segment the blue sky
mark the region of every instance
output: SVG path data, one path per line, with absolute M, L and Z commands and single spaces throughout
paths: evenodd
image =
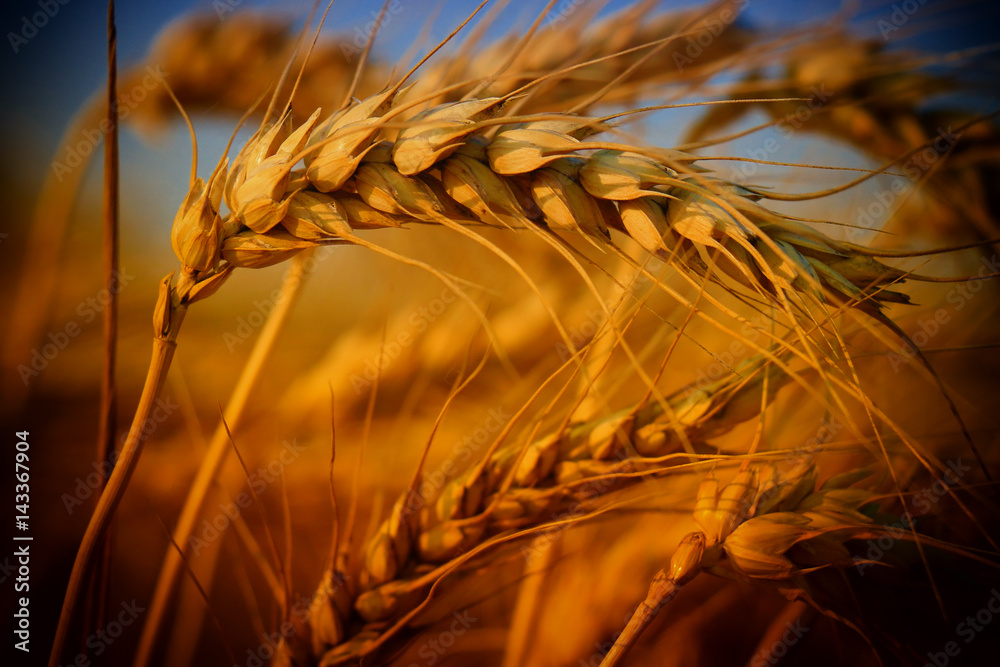
M 7 157 L 0 172 L 7 184 L 29 192 L 38 187 L 58 145 L 61 130 L 86 98 L 105 84 L 105 2 L 93 0 L 18 0 L 4 4 L 0 26 L 5 37 L 1 49 L 7 99 L 0 124 L 0 142 L 7 148 Z M 177 124 L 157 146 L 147 145 L 129 132 L 122 133 L 122 156 L 129 169 L 123 176 L 122 199 L 125 212 L 153 210 L 166 226 L 185 188 L 190 148 L 185 129 Z M 998 10 L 993 3 L 965 2 L 960 10 L 946 11 L 947 0 L 864 1 L 859 6 L 854 23 L 860 30 L 877 35 L 879 26 L 912 10 L 913 24 L 921 24 L 919 43 L 926 48 L 945 51 L 994 40 Z M 292 17 L 305 17 L 311 3 L 301 0 L 280 3 L 257 0 L 178 0 L 159 2 L 125 0 L 118 3 L 119 60 L 121 69 L 142 60 L 155 36 L 169 22 L 194 10 L 213 12 L 217 3 L 229 2 L 238 12 L 248 9 L 271 9 Z M 375 47 L 385 57 L 398 56 L 409 46 L 429 13 L 443 4 L 432 32 L 432 40 L 444 36 L 479 3 L 472 0 L 396 0 L 408 8 L 420 9 L 419 13 L 407 11 L 386 25 Z M 834 13 L 841 4 L 833 0 L 747 0 L 743 20 L 755 25 L 790 26 Z M 381 0 L 335 1 L 325 32 L 347 32 L 365 24 L 381 6 Z M 498 35 L 527 22 L 545 3 L 537 0 L 513 0 L 492 28 Z M 205 156 L 222 146 L 232 122 L 197 119 Z M 24 43 L 10 35 L 24 34 L 24 21 L 45 6 L 54 15 Z M 143 183 L 154 178 L 163 183 L 164 172 L 174 184 L 152 193 Z M 610 0 L 605 11 L 611 12 L 633 3 L 629 0 Z M 686 0 L 661 3 L 666 9 L 703 3 Z M 576 0 L 559 0 L 555 11 L 576 5 Z

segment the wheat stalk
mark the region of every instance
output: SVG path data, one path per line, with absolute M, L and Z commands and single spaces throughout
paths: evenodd
M 67 640 L 73 613 L 85 578 L 92 568 L 94 561 L 140 456 L 146 437 L 144 430 L 161 391 L 176 348 L 176 339 L 189 304 L 196 300 L 199 294 L 204 294 L 204 283 L 197 291 L 188 283 L 180 283 L 181 290 L 171 285 L 172 276 L 168 276 L 161 283 L 157 305 L 153 315 L 154 335 L 152 356 L 140 400 L 125 442 L 121 448 L 117 464 L 109 477 L 81 541 L 67 587 L 60 615 L 60 619 L 49 660 L 50 667 L 58 664 Z

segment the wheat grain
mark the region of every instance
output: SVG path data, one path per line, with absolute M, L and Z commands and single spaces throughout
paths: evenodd
M 906 276 L 869 256 L 862 247 L 839 241 L 760 206 L 752 192 L 682 165 L 672 153 L 635 147 L 628 151 L 586 153 L 605 144 L 583 141 L 600 127 L 599 121 L 568 116 L 504 125 L 490 138 L 484 137 L 498 123 L 473 120 L 499 101 L 464 102 L 441 107 L 390 146 L 380 143 L 379 117 L 390 113 L 395 95 L 391 90 L 371 97 L 323 124 L 325 134 L 313 137 L 318 114 L 294 130 L 284 120 L 252 138 L 238 155 L 226 179 L 224 198 L 232 213 L 220 224 L 228 238 L 206 238 L 188 266 L 203 272 L 218 246 L 231 248 L 227 258 L 233 266 L 263 266 L 290 254 L 297 248 L 321 243 L 317 229 L 303 230 L 300 247 L 273 227 L 281 224 L 297 197 L 301 208 L 329 213 L 329 241 L 354 239 L 343 226 L 353 224 L 344 202 L 356 197 L 394 222 L 472 222 L 543 227 L 577 232 L 599 247 L 609 238 L 607 229 L 635 230 L 640 244 L 668 258 L 664 237 L 654 238 L 659 229 L 673 232 L 669 250 L 690 258 L 679 267 L 700 273 L 717 264 L 711 253 L 720 253 L 737 279 L 782 303 L 808 293 L 835 303 L 850 302 L 869 312 L 877 312 L 880 301 L 907 302 L 905 295 L 884 288 Z M 218 201 L 193 188 L 189 200 L 212 204 L 206 219 L 219 214 Z M 426 122 L 441 139 L 428 140 L 430 130 L 414 131 Z M 417 165 L 425 168 L 409 176 L 398 169 L 401 161 L 409 172 Z M 303 173 L 292 168 L 304 156 L 308 165 Z M 299 229 L 299 215 L 284 225 L 286 229 Z M 254 243 L 254 253 L 242 255 L 235 251 Z M 450 156 L 463 143 L 470 148 L 461 155 Z M 444 127 L 462 127 L 441 135 Z M 638 199 L 645 204 L 620 204 Z M 471 141 L 474 132 L 483 139 Z
M 399 496 L 389 517 L 365 546 L 359 584 L 348 604 L 340 600 L 335 627 L 347 627 L 354 617 L 377 623 L 402 616 L 422 603 L 430 587 L 441 578 L 415 575 L 430 563 L 444 563 L 439 569 L 444 572 L 476 547 L 490 544 L 495 537 L 543 525 L 552 517 L 562 515 L 570 504 L 579 505 L 612 493 L 651 474 L 663 474 L 663 464 L 673 458 L 682 438 L 698 441 L 705 435 L 727 431 L 750 415 L 725 411 L 726 406 L 760 391 L 760 383 L 752 381 L 753 373 L 748 372 L 751 382 L 741 378 L 720 381 L 693 399 L 687 395 L 671 396 L 669 412 L 680 416 L 678 423 L 669 419 L 664 409 L 655 403 L 635 408 L 592 422 L 573 424 L 526 444 L 495 447 L 473 468 L 443 486 L 431 511 L 417 512 L 421 507 L 430 506 L 436 498 L 422 498 L 411 490 Z M 336 647 L 336 658 L 372 651 L 371 639 L 354 639 Z M 333 608 L 328 603 L 318 621 L 326 628 L 332 624 L 326 618 Z M 323 581 L 340 579 L 344 574 L 330 570 Z M 314 595 L 314 600 L 324 598 L 325 582 Z M 760 362 L 756 360 L 746 368 L 760 370 Z M 633 442 L 640 455 L 629 455 Z M 328 640 L 328 648 L 338 643 Z
M 649 592 L 601 663 L 602 667 L 619 666 L 639 636 L 661 609 L 701 572 L 727 565 L 744 578 L 773 582 L 798 580 L 807 572 L 830 567 L 844 568 L 857 564 L 844 543 L 880 534 L 870 518 L 855 510 L 871 500 L 871 492 L 843 487 L 858 480 L 856 473 L 827 480 L 821 488 L 815 490 L 816 470 L 810 465 L 802 465 L 782 477 L 775 468 L 768 484 L 760 484 L 756 469 L 744 468 L 721 492 L 714 476 L 707 478 L 700 488 L 693 516 L 701 531 L 688 534 L 679 544 L 667 568 L 657 573 L 650 585 Z M 806 584 L 793 584 L 785 588 L 787 594 L 809 599 Z

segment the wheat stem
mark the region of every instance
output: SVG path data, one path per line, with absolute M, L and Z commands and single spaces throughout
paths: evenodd
M 618 667 L 623 664 L 625 659 L 639 637 L 658 614 L 662 608 L 674 598 L 683 586 L 669 579 L 661 569 L 654 578 L 651 583 L 646 597 L 636 609 L 625 627 L 601 662 L 599 667 Z
M 106 96 L 106 114 L 109 130 L 104 142 L 104 162 L 102 252 L 104 280 L 109 297 L 103 320 L 104 355 L 102 372 L 98 435 L 95 461 L 107 462 L 115 449 L 118 398 L 115 377 L 119 298 L 115 286 L 119 264 L 119 170 L 117 94 L 117 37 L 113 0 L 109 0 L 107 15 L 107 36 L 108 80 Z M 94 612 L 94 618 L 88 630 L 104 627 L 108 591 L 110 584 L 112 537 L 109 529 L 109 537 L 105 540 L 88 597 L 87 607 Z M 99 474 L 97 493 L 103 492 L 106 477 Z
M 49 667 L 56 667 L 64 651 L 81 587 L 93 565 L 111 522 L 138 462 L 146 437 L 144 431 L 163 386 L 176 348 L 176 338 L 188 307 L 179 301 L 167 278 L 161 283 L 160 298 L 154 320 L 155 331 L 152 356 L 140 399 L 129 432 L 114 469 L 91 517 L 76 556 L 67 587 L 49 660 Z
M 159 630 L 184 567 L 182 555 L 191 558 L 189 541 L 212 484 L 216 480 L 229 452 L 228 439 L 224 425 L 220 419 L 206 454 L 192 483 L 174 531 L 174 541 L 182 547 L 183 554 L 173 550 L 168 551 L 159 575 L 142 633 L 134 664 L 138 667 L 143 667 L 149 663 Z M 258 384 L 264 366 L 274 347 L 308 275 L 304 267 L 310 254 L 304 253 L 294 259 L 285 277 L 280 295 L 261 332 L 242 371 L 225 410 L 225 420 L 235 430 L 241 424 L 250 396 Z M 206 568 L 209 572 L 218 556 L 218 545 L 213 543 L 203 553 Z M 200 605 L 188 611 L 197 614 L 205 613 Z M 202 578 L 202 584 L 210 589 L 211 579 Z

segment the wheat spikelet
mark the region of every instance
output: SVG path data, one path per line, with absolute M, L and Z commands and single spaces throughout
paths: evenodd
M 738 280 L 782 303 L 808 293 L 835 303 L 849 302 L 874 313 L 884 301 L 907 302 L 905 295 L 884 288 L 907 277 L 871 257 L 862 247 L 839 241 L 758 205 L 754 191 L 738 187 L 687 166 L 694 159 L 683 154 L 586 140 L 604 126 L 600 120 L 561 115 L 503 125 L 479 120 L 482 109 L 500 104 L 500 99 L 444 105 L 420 125 L 415 125 L 394 143 L 379 142 L 379 119 L 390 116 L 392 90 L 379 94 L 318 125 L 326 131 L 314 136 L 317 114 L 293 131 L 283 121 L 250 141 L 237 158 L 225 181 L 225 200 L 232 212 L 220 225 L 226 236 L 208 241 L 200 251 L 211 254 L 216 243 L 231 266 L 264 266 L 308 246 L 356 239 L 347 229 L 364 226 L 346 216 L 345 203 L 356 198 L 400 224 L 415 221 L 448 225 L 476 223 L 533 226 L 578 233 L 598 245 L 609 239 L 608 229 L 621 230 L 663 257 L 680 254 L 679 266 L 700 273 L 718 262 L 710 254 L 718 251 Z M 310 231 L 296 243 L 273 228 L 301 229 L 300 216 L 283 223 L 295 198 L 308 213 Z M 193 222 L 181 217 L 174 237 L 192 237 Z M 308 165 L 304 172 L 294 170 L 295 163 L 304 156 Z M 204 270 L 205 257 L 192 264 L 182 261 L 194 270 Z M 260 252 L 237 254 L 249 243 Z M 645 204 L 618 204 L 645 198 Z M 481 134 L 496 129 L 492 138 Z

